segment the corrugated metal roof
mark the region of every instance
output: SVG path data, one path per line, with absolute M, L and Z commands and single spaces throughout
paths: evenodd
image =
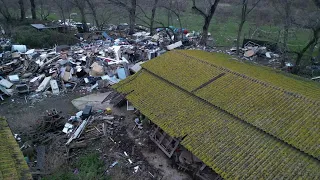
M 174 137 L 187 137 L 180 143 L 183 145 L 223 177 L 227 179 L 243 178 L 247 179 L 268 178 L 276 179 L 287 178 L 320 179 L 319 144 L 319 85 L 313 82 L 307 81 L 294 76 L 282 74 L 271 69 L 229 60 L 229 56 L 208 53 L 200 51 L 174 51 L 163 55 L 142 65 L 144 69 L 134 76 L 127 79 L 114 86 L 119 92 L 128 93 L 127 98 L 138 109 L 169 134 Z M 199 89 L 200 85 L 206 85 Z M 309 88 L 303 91 L 305 87 Z
M 9 180 L 32 179 L 30 172 L 29 174 L 29 169 L 17 143 L 13 136 L 11 131 L 5 119 L 4 119 L 0 117 L 0 179 Z
M 31 24 L 31 26 L 33 26 L 35 28 L 40 30 L 41 29 L 46 29 L 47 27 L 45 25 L 41 24 Z

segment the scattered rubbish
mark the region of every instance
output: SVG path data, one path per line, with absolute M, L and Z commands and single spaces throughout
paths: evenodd
M 255 55 L 255 51 L 253 50 L 249 50 L 245 52 L 244 56 L 247 57 L 251 57 Z
M 127 156 L 128 158 L 128 155 L 125 151 L 124 153 L 126 157 Z
M 94 89 L 98 87 L 100 85 L 97 83 L 95 84 L 94 85 L 90 87 L 90 92 Z
M 320 76 L 316 77 L 314 77 L 310 79 L 316 81 L 320 80 Z
M 37 92 L 44 91 L 48 85 L 51 79 L 51 76 L 47 77 L 42 81 L 42 82 L 36 91 Z
M 138 73 L 137 72 L 142 69 L 141 64 L 145 63 L 144 62 L 141 62 L 137 63 L 129 69 L 134 73 Z
M 273 58 L 271 56 L 271 52 L 266 52 L 265 54 L 267 58 Z
M 134 169 L 134 173 L 137 173 L 139 169 L 139 166 L 135 166 Z
M 139 128 L 137 129 L 143 129 L 143 126 L 141 125 L 143 125 L 139 118 L 135 118 L 134 123 L 135 121 L 135 125 L 134 128 L 137 127 Z
M 9 87 L 10 89 L 13 85 L 14 84 L 5 79 L 1 79 L 0 81 L 0 85 L 8 89 Z
M 196 44 L 195 39 L 201 40 L 194 31 L 192 36 L 187 37 L 188 30 L 173 27 L 165 28 L 158 28 L 155 34 L 152 37 L 146 28 L 139 27 L 140 31 L 129 37 L 126 33 L 119 33 L 119 28 L 125 32 L 130 26 L 123 24 L 118 26 L 112 24 L 102 31 L 97 31 L 87 34 L 78 33 L 76 36 L 82 41 L 72 46 L 68 45 L 58 45 L 49 49 L 29 49 L 24 45 L 12 45 L 10 40 L 3 39 L 4 44 L 8 44 L 11 48 L 11 51 L 7 51 L 0 54 L 0 74 L 8 79 L 14 85 L 20 82 L 26 84 L 29 88 L 29 92 L 41 93 L 48 90 L 55 95 L 62 94 L 69 91 L 72 87 L 72 91 L 83 91 L 87 92 L 98 91 L 102 91 L 112 85 L 119 83 L 120 81 L 137 72 L 141 69 L 141 64 L 165 53 L 167 49 L 172 50 L 182 46 L 186 41 L 190 41 L 192 46 Z M 55 29 L 63 28 L 59 26 L 67 25 L 76 29 L 79 25 L 76 21 L 69 20 L 57 22 L 56 26 L 50 26 L 43 24 L 31 24 L 31 26 L 39 30 L 51 28 Z M 10 90 L 7 83 L 0 91 L 5 94 L 14 94 L 15 89 Z M 173 39 L 171 38 L 180 32 L 184 37 L 183 41 L 180 37 Z M 50 82 L 50 87 L 47 86 Z
M 24 84 L 17 84 L 16 86 L 16 90 L 17 90 L 19 94 L 29 93 L 29 86 L 27 84 L 23 83 Z
M 88 105 L 86 105 L 82 112 L 82 118 L 85 119 L 86 119 L 91 115 L 92 111 L 92 106 Z
M 135 109 L 133 105 L 128 101 L 127 102 L 127 111 L 134 111 Z
M 62 131 L 67 134 L 72 132 L 73 130 L 73 125 L 69 123 L 66 123 L 63 130 Z
M 117 72 L 119 79 L 121 79 L 122 80 L 126 78 L 126 76 L 125 69 L 123 68 L 119 68 L 118 70 L 117 68 Z
M 12 45 L 12 47 L 11 51 L 14 52 L 16 51 L 21 53 L 25 53 L 27 50 L 27 49 L 26 45 Z
M 67 141 L 66 145 L 69 145 L 74 139 L 79 138 L 79 137 L 83 131 L 83 130 L 85 127 L 87 123 L 87 120 L 84 120 L 81 124 L 77 129 L 73 135 L 72 133 L 72 135 L 68 141 Z
M 172 50 L 182 46 L 183 45 L 182 42 L 183 41 L 179 41 L 175 43 L 167 46 L 168 51 L 169 50 Z
M 55 95 L 59 95 L 60 92 L 59 89 L 58 85 L 56 80 L 50 80 L 51 90 L 52 88 L 52 93 Z
M 147 172 L 154 178 L 155 177 L 151 172 Z
M 90 74 L 92 74 L 90 75 L 97 77 L 95 76 L 100 76 L 104 75 L 104 70 L 103 66 L 99 65 L 98 63 L 94 62 L 91 66 L 92 69 Z
M 19 82 L 19 80 L 20 80 L 18 75 L 9 75 L 8 77 L 11 82 Z
M 111 168 L 118 164 L 118 161 L 113 162 L 110 166 L 110 168 Z
M 12 96 L 13 94 L 12 89 L 6 89 L 5 87 L 1 86 L 0 87 L 0 91 L 1 91 L 5 94 L 9 96 Z
M 36 77 L 35 77 L 29 81 L 32 83 L 37 82 L 35 81 L 40 80 L 46 76 L 43 74 L 41 75 L 40 75 Z

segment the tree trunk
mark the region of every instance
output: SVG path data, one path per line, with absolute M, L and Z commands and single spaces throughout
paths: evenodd
M 36 7 L 35 0 L 30 0 L 31 7 L 32 19 L 35 19 L 33 20 L 37 19 L 36 16 Z
M 172 22 L 172 13 L 170 9 L 168 9 L 167 20 L 167 25 L 168 27 L 173 24 L 171 24 Z M 169 5 L 169 7 L 172 7 L 172 0 L 170 0 Z M 171 19 L 171 23 L 170 21 Z
M 246 21 L 246 17 L 248 14 L 247 10 L 248 4 L 248 0 L 243 0 L 242 3 L 241 19 L 239 26 L 237 38 L 236 50 L 236 54 L 239 55 L 240 53 L 240 48 L 239 50 L 240 44 L 240 40 L 244 24 Z
M 24 1 L 23 0 L 19 0 L 20 14 L 20 20 L 23 21 L 24 21 L 26 17 L 25 14 Z
M 93 3 L 89 0 L 86 0 L 87 4 L 88 4 L 90 9 L 91 9 L 93 17 L 94 17 L 94 20 L 96 24 L 97 28 L 101 29 L 100 28 L 99 20 L 98 19 L 96 10 L 94 4 L 91 4 Z
M 318 54 L 315 59 L 316 63 L 318 61 L 320 61 L 320 46 L 319 44 L 318 50 Z
M 137 0 L 131 0 L 131 7 L 129 11 L 130 17 L 129 16 L 130 21 L 129 30 L 129 35 L 130 35 L 134 34 L 135 30 L 135 22 L 136 10 L 136 6 Z
M 65 34 L 67 26 L 66 25 L 66 19 L 65 15 L 64 10 L 61 10 L 62 19 L 63 23 L 63 31 Z
M 152 10 L 151 18 L 150 21 L 150 25 L 149 30 L 150 28 L 150 34 L 153 35 L 154 20 L 156 12 L 157 6 L 159 0 L 155 0 L 154 3 Z
M 209 13 L 207 14 L 201 10 L 197 7 L 196 6 L 195 0 L 193 0 L 193 5 L 192 9 L 193 9 L 200 13 L 204 18 L 204 23 L 203 27 L 202 36 L 200 41 L 200 45 L 205 45 L 207 44 L 208 32 L 210 24 L 210 23 L 215 12 L 217 8 L 220 1 L 221 0 L 215 0 L 213 5 L 211 5 Z
M 283 45 L 284 53 L 283 51 L 284 55 L 284 58 L 282 58 L 281 63 L 281 67 L 284 67 L 285 66 L 285 62 L 288 58 L 288 52 L 287 54 L 288 49 L 288 45 L 287 47 L 289 33 L 290 23 L 291 19 L 290 14 L 291 5 L 289 0 L 285 0 L 284 3 L 285 1 L 285 21 L 284 30 Z
M 204 45 L 205 46 L 207 44 L 208 34 L 210 23 L 212 16 L 210 19 L 210 17 L 206 17 L 208 18 L 205 18 L 205 21 L 202 32 L 202 36 L 200 41 L 200 45 Z
M 307 45 L 299 52 L 294 66 L 293 71 L 294 74 L 298 74 L 300 70 L 300 66 L 302 58 L 305 52 L 314 44 L 318 41 L 319 37 L 320 28 L 316 28 L 318 29 L 314 30 L 314 35 L 313 39 L 311 39 Z
M 288 48 L 287 43 L 288 43 L 289 27 L 290 26 L 286 24 L 284 28 L 284 32 L 283 45 L 284 56 L 281 60 L 281 67 L 284 67 L 285 66 L 285 62 L 288 58 L 288 52 L 287 54 Z
M 88 32 L 89 30 L 86 20 L 84 7 L 79 7 L 80 12 L 81 16 L 81 20 L 83 27 L 84 32 Z
M 240 41 L 243 28 L 245 22 L 246 21 L 242 20 L 239 26 L 237 37 L 237 41 L 236 44 L 237 42 L 236 46 L 237 50 L 236 48 L 236 54 L 239 55 L 240 53 Z

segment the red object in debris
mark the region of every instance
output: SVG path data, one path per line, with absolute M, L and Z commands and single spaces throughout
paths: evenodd
M 189 32 L 189 31 L 185 29 L 183 32 L 184 34 L 188 34 Z
M 111 62 L 111 60 L 107 58 L 103 59 L 107 62 Z

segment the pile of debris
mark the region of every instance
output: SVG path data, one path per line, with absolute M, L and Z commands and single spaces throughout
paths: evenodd
M 45 92 L 56 95 L 69 90 L 73 91 L 77 88 L 90 92 L 96 89 L 104 88 L 119 82 L 140 69 L 140 64 L 153 58 L 159 56 L 169 50 L 182 47 L 183 45 L 182 41 L 172 41 L 168 30 L 159 30 L 158 33 L 152 36 L 146 32 L 138 32 L 130 36 L 119 37 L 118 31 L 109 33 L 103 32 L 94 34 L 98 37 L 79 37 L 81 42 L 73 46 L 62 45 L 49 49 L 30 49 L 29 51 L 25 45 L 12 45 L 11 51 L 4 51 L 0 57 L 0 97 L 3 101 L 3 95 L 10 96 L 17 94 L 24 94 L 33 95 Z
M 15 136 L 20 145 L 27 162 L 34 176 L 51 174 L 54 169 L 53 165 L 51 165 L 52 161 L 58 162 L 57 157 L 62 164 L 89 152 L 97 152 L 106 164 L 105 175 L 108 175 L 116 165 L 126 170 L 127 176 L 135 175 L 139 177 L 144 177 L 144 179 L 152 179 L 160 176 L 159 172 L 156 170 L 145 161 L 140 151 L 138 151 L 134 141 L 127 137 L 126 127 L 124 125 L 124 121 L 126 117 L 115 115 L 109 107 L 105 110 L 96 110 L 91 106 L 86 105 L 84 109 L 67 119 L 61 116 L 61 113 L 54 109 L 46 112 L 42 119 L 38 120 L 34 131 Z
M 258 62 L 261 64 L 274 67 L 280 67 L 281 64 L 280 59 L 281 58 L 278 46 L 274 43 L 266 41 L 262 41 L 253 39 L 244 39 L 243 44 L 243 46 L 239 48 L 239 54 L 241 55 L 238 57 L 244 60 Z M 234 47 L 229 50 L 228 50 L 224 53 L 231 55 L 236 55 L 237 49 L 238 48 Z M 292 63 L 285 63 L 288 68 L 292 67 Z

